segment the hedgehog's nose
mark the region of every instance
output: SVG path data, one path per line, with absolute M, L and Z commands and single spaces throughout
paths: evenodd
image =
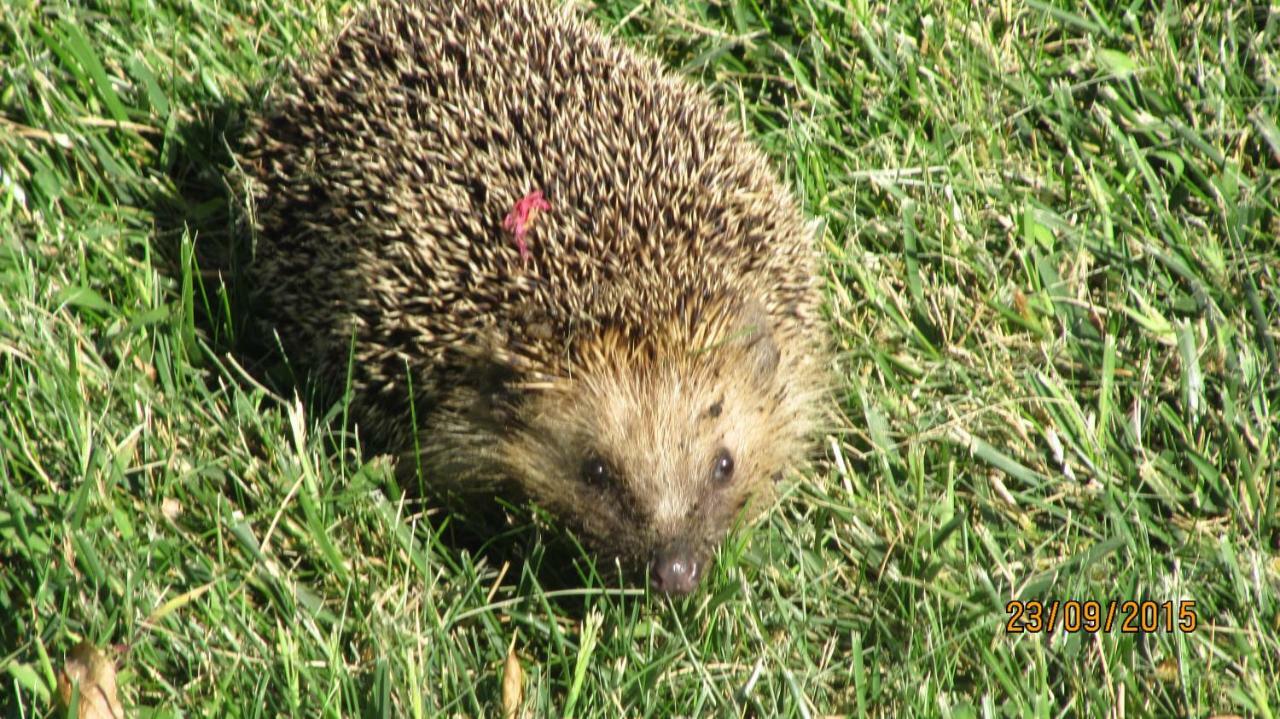
M 656 552 L 650 562 L 650 582 L 654 590 L 669 594 L 688 594 L 696 587 L 701 577 L 703 567 L 693 551 L 685 543 L 674 543 Z

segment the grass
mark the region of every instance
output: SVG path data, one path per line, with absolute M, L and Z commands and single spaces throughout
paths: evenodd
M 363 453 L 343 427 L 341 407 L 294 400 L 295 386 L 244 368 L 255 344 L 233 278 L 232 218 L 221 174 L 244 117 L 256 111 L 281 64 L 335 31 L 354 9 L 336 1 L 213 0 L 62 3 L 7 0 L 0 15 L 0 711 L 18 717 L 55 715 L 55 673 L 80 637 L 114 649 L 123 699 L 135 716 L 496 716 L 508 646 L 522 666 L 526 716 L 1007 716 L 1280 715 L 1280 176 L 1280 11 L 1265 3 L 1208 0 L 1183 7 L 1053 2 L 970 4 L 952 0 L 663 3 L 607 2 L 591 9 L 601 24 L 709 87 L 768 150 L 813 216 L 823 219 L 830 324 L 840 350 L 839 419 L 822 439 L 828 459 L 792 485 L 768 520 L 728 541 L 702 592 L 676 602 L 608 584 L 580 557 L 559 581 L 542 531 L 527 522 L 479 547 L 451 542 L 449 516 L 400 496 L 385 460 Z M 1192 632 L 1008 633 L 1010 600 L 1195 601 Z

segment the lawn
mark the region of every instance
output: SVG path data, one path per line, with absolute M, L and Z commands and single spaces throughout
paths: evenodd
M 602 26 L 707 87 L 765 149 L 823 229 L 827 307 L 839 367 L 819 463 L 791 480 L 768 518 L 727 541 L 700 593 L 676 600 L 619 585 L 523 511 L 499 537 L 466 539 L 454 516 L 399 492 L 387 459 L 363 450 L 341 410 L 265 359 L 237 273 L 247 259 L 223 175 L 241 132 L 284 66 L 337 31 L 361 4 L 327 0 L 3 1 L 0 24 L 0 714 L 54 716 L 64 658 L 83 638 L 107 652 L 130 716 L 501 716 L 504 677 L 519 681 L 523 716 L 1280 716 L 1280 46 L 1280 9 L 1264 2 L 1128 3 L 809 0 L 642 3 L 620 0 L 584 7 Z M 1066 601 L 1158 601 L 1160 626 L 1097 628 L 1070 625 Z M 1033 601 L 1057 609 L 1054 631 L 1010 632 L 1011 611 L 1027 622 Z M 1165 606 L 1195 621 L 1167 632 Z

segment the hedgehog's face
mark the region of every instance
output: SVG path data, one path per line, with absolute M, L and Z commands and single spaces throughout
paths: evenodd
M 803 450 L 803 436 L 808 430 L 805 386 L 781 381 L 808 360 L 780 351 L 767 328 L 743 330 L 740 316 L 703 346 L 641 353 L 605 351 L 554 394 L 532 402 L 525 429 L 512 447 L 521 457 L 516 463 L 530 473 L 523 483 L 546 507 L 578 526 L 598 551 L 647 564 L 652 585 L 665 593 L 685 593 L 694 589 L 706 570 L 715 547 L 734 524 L 755 515 L 773 497 L 773 484 Z

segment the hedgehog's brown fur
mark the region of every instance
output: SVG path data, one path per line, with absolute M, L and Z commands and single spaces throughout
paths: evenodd
M 694 86 L 541 0 L 412 0 L 379 4 L 356 19 L 293 83 L 251 134 L 241 158 L 251 188 L 257 226 L 256 273 L 265 311 L 292 357 L 339 386 L 351 374 L 355 415 L 363 431 L 414 452 L 430 480 L 469 488 L 503 477 L 583 531 L 601 552 L 642 559 L 678 552 L 699 568 L 728 526 L 770 499 L 775 479 L 804 454 L 823 374 L 815 247 L 793 199 L 743 134 Z M 529 226 L 527 262 L 502 221 L 520 198 L 540 190 L 552 206 Z M 731 479 L 717 482 L 714 468 L 723 448 L 735 460 Z M 419 433 L 408 433 L 411 386 Z M 608 470 L 606 478 L 583 477 L 583 468 Z

